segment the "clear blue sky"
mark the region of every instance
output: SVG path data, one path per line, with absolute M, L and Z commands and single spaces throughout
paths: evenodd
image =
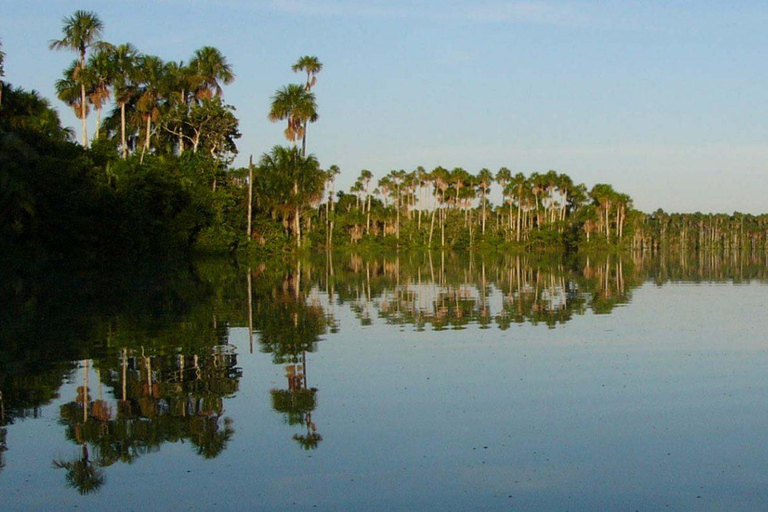
M 97 12 L 105 24 L 105 39 L 113 43 L 132 42 L 142 51 L 169 60 L 188 60 L 195 49 L 208 44 L 219 48 L 232 64 L 238 79 L 225 89 L 225 99 L 236 107 L 241 123 L 240 164 L 282 142 L 282 127 L 266 120 L 271 95 L 281 86 L 302 79 L 289 68 L 300 55 L 315 55 L 325 64 L 315 89 L 322 118 L 308 130 L 308 146 L 324 167 L 334 163 L 343 169 L 338 183 L 346 190 L 364 167 L 380 177 L 390 170 L 460 166 L 474 172 L 483 167 L 527 172 L 554 169 L 590 186 L 603 181 L 634 197 L 636 207 L 648 212 L 660 207 L 668 211 L 768 212 L 768 2 L 691 0 L 644 1 L 476 0 L 433 1 L 299 0 L 251 1 L 238 0 L 36 1 L 0 0 L 0 34 L 6 54 L 6 81 L 42 92 L 57 106 L 67 124 L 77 127 L 76 120 L 54 96 L 53 84 L 74 55 L 48 50 L 48 42 L 61 34 L 62 18 L 81 8 Z

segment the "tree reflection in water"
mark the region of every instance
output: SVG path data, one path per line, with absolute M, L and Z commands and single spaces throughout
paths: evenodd
M 165 442 L 189 441 L 198 455 L 208 459 L 214 458 L 224 451 L 234 432 L 231 419 L 223 416 L 223 399 L 237 391 L 240 374 L 234 352 L 227 346 L 215 346 L 208 356 L 197 355 L 155 356 L 147 355 L 143 347 L 138 351 L 121 348 L 119 369 L 109 366 L 101 379 L 102 370 L 96 369 L 99 399 L 91 400 L 89 382 L 89 361 L 84 361 L 82 385 L 78 387 L 76 399 L 63 405 L 60 412 L 60 421 L 66 428 L 66 438 L 82 447 L 82 457 L 69 462 L 56 460 L 53 465 L 67 470 L 67 481 L 81 493 L 95 492 L 104 481 L 103 473 L 97 468 L 107 467 L 119 461 L 130 463 L 145 454 L 158 451 Z M 111 404 L 102 398 L 102 386 L 112 387 L 114 397 L 118 397 L 115 416 Z M 89 444 L 93 452 L 93 461 L 90 455 Z
M 40 416 L 40 409 L 57 397 L 64 381 L 79 380 L 72 400 L 60 407 L 59 418 L 67 440 L 77 447 L 73 458 L 55 457 L 54 466 L 65 471 L 67 483 L 83 494 L 97 491 L 107 481 L 107 468 L 116 463 L 131 463 L 147 453 L 158 452 L 165 443 L 189 442 L 198 456 L 208 459 L 220 456 L 234 436 L 233 421 L 224 415 L 224 402 L 238 391 L 241 372 L 235 347 L 230 344 L 230 327 L 248 327 L 248 351 L 269 354 L 273 363 L 282 367 L 288 384 L 263 396 L 291 429 L 291 437 L 302 449 L 317 449 L 323 439 L 318 426 L 318 377 L 312 382 L 308 367 L 324 336 L 345 330 L 336 318 L 339 311 L 351 311 L 362 326 L 379 323 L 418 331 L 477 328 L 504 330 L 523 323 L 556 328 L 585 313 L 609 314 L 614 308 L 631 302 L 633 290 L 644 283 L 768 280 L 768 255 L 698 254 L 688 258 L 677 255 L 592 256 L 575 259 L 547 258 L 511 254 L 407 253 L 365 257 L 354 255 L 324 255 L 286 265 L 280 261 L 265 262 L 248 269 L 245 280 L 242 267 L 219 261 L 207 261 L 156 277 L 94 276 L 50 284 L 51 275 L 30 283 L 13 275 L 0 280 L 0 298 L 5 306 L 0 312 L 0 470 L 6 470 L 7 430 L 16 421 Z M 111 291 L 125 291 L 118 297 Z
M 255 311 L 253 327 L 258 334 L 262 352 L 272 354 L 273 363 L 285 366 L 285 375 L 287 379 L 287 389 L 270 389 L 272 407 L 283 415 L 288 426 L 303 426 L 306 431 L 291 437 L 305 450 L 315 449 L 322 440 L 312 416 L 317 404 L 317 388 L 308 386 L 307 354 L 315 351 L 321 335 L 326 333 L 332 321 L 326 316 L 322 307 L 316 303 L 308 303 L 302 288 L 302 264 L 298 262 L 294 270 L 283 277 L 279 286 L 270 286 L 270 279 L 261 279 L 263 284 L 253 302 Z

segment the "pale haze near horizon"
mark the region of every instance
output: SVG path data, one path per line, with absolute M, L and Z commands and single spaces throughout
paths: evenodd
M 169 60 L 188 60 L 195 50 L 208 44 L 222 50 L 238 78 L 225 89 L 224 100 L 236 107 L 241 133 L 237 166 L 285 141 L 282 125 L 267 121 L 270 98 L 279 87 L 303 80 L 289 69 L 300 55 L 315 55 L 325 64 L 315 89 L 321 117 L 308 131 L 308 150 L 316 154 L 324 168 L 336 163 L 343 170 L 336 188 L 347 190 L 364 167 L 379 178 L 392 169 L 462 167 L 474 173 L 483 167 L 526 172 L 558 170 L 585 184 L 608 183 L 632 197 L 637 208 L 650 213 L 660 207 L 669 212 L 768 212 L 768 77 L 765 54 L 768 43 L 768 3 L 754 2 L 523 1 L 264 1 L 58 1 L 22 2 L 0 0 L 0 35 L 5 53 L 5 81 L 41 92 L 79 134 L 80 125 L 68 107 L 55 98 L 53 83 L 76 55 L 47 49 L 50 41 L 61 37 L 62 19 L 78 9 L 95 11 L 104 23 L 104 40 L 117 44 L 130 41 L 142 51 Z M 89 116 L 91 134 L 95 116 Z

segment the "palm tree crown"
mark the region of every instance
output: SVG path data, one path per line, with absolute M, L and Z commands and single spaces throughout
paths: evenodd
M 272 98 L 272 104 L 268 117 L 271 122 L 286 120 L 288 124 L 285 133 L 286 139 L 294 143 L 304 135 L 304 122 L 314 122 L 319 118 L 314 94 L 306 90 L 302 85 L 291 84 L 278 90 Z
M 234 81 L 235 76 L 230 65 L 227 61 L 225 56 L 217 49 L 209 46 L 205 46 L 196 51 L 189 64 L 190 68 L 194 71 L 197 84 L 195 93 L 198 99 L 210 99 L 213 95 L 220 97 L 222 93 L 220 82 L 226 85 Z
M 63 38 L 59 40 L 54 40 L 50 42 L 50 49 L 56 50 L 65 49 L 77 51 L 84 63 L 86 50 L 100 42 L 103 29 L 103 24 L 96 13 L 82 10 L 78 10 L 72 16 L 63 18 Z
M 310 92 L 311 87 L 315 85 L 317 80 L 316 75 L 322 70 L 323 65 L 316 56 L 303 56 L 298 59 L 296 63 L 292 65 L 292 70 L 295 72 L 305 71 L 307 75 L 306 90 Z

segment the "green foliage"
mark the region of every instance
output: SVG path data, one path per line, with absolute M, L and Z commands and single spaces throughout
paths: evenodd
M 0 113 L 0 204 L 0 240 L 7 251 L 25 250 L 47 258 L 71 258 L 84 263 L 138 257 L 151 253 L 158 258 L 189 251 L 205 229 L 215 225 L 216 231 L 209 230 L 209 243 L 234 249 L 244 234 L 243 189 L 228 178 L 223 164 L 208 154 L 186 153 L 179 157 L 170 155 L 145 158 L 143 164 L 138 158 L 118 159 L 115 141 L 102 140 L 89 151 L 68 141 L 68 133 L 60 127 L 58 116 L 38 95 L 4 85 L 4 103 Z M 222 184 L 214 192 L 213 185 L 218 181 Z

